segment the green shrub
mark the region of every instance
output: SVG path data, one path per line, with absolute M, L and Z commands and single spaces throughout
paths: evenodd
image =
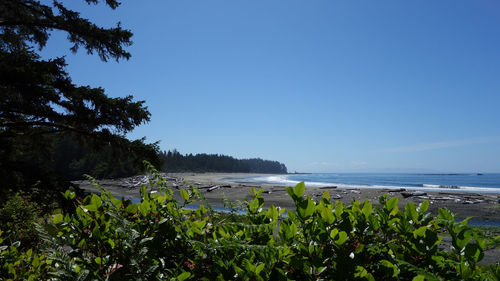
M 21 244 L 19 241 L 12 243 L 9 245 L 4 245 L 6 241 L 4 240 L 2 231 L 0 229 L 0 280 L 46 280 L 49 275 L 49 271 L 54 270 L 50 266 L 51 261 L 47 259 L 45 254 L 36 253 L 33 249 L 23 250 L 19 248 Z
M 182 202 L 175 201 L 171 190 L 153 168 L 149 167 L 155 179 L 151 181 L 151 187 L 160 192 L 148 194 L 146 186 L 141 187 L 141 203 L 133 204 L 128 200 L 118 200 L 103 190 L 100 196 L 92 195 L 80 200 L 70 190 L 64 195 L 76 204 L 75 214 L 54 214 L 49 223 L 43 226 L 42 236 L 44 241 L 43 253 L 44 267 L 37 272 L 32 265 L 27 271 L 35 271 L 40 279 L 71 280 L 385 280 L 500 280 L 500 265 L 482 266 L 476 265 L 482 258 L 487 247 L 499 245 L 500 238 L 489 238 L 467 225 L 467 221 L 456 222 L 451 212 L 441 209 L 437 218 L 427 213 L 428 201 L 417 206 L 409 202 L 403 210 L 398 210 L 397 198 L 380 197 L 381 207 L 374 208 L 370 202 L 353 201 L 350 205 L 330 201 L 330 195 L 326 191 L 318 203 L 303 195 L 305 188 L 303 183 L 286 189 L 296 204 L 295 212 L 274 207 L 263 209 L 264 199 L 259 191 L 252 189 L 254 197 L 246 205 L 246 214 L 240 215 L 235 213 L 219 215 L 205 205 L 193 211 L 184 207 L 199 194 L 196 189 L 181 190 Z M 13 263 L 25 264 L 26 257 L 14 262 L 9 251 L 13 245 L 5 245 L 0 255 L 4 264 L 4 271 Z M 451 237 L 451 248 L 442 249 L 442 236 Z M 9 272 L 8 278 L 17 279 Z
M 11 243 L 19 241 L 21 249 L 28 249 L 36 246 L 38 242 L 38 237 L 37 232 L 35 229 L 35 223 L 40 222 L 40 209 L 37 204 L 33 202 L 27 194 L 19 192 L 9 198 L 0 209 L 0 228 L 4 231 L 5 239 L 9 240 Z

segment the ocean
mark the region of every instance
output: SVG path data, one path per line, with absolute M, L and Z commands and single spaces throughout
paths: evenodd
M 397 189 L 404 188 L 410 190 L 435 191 L 464 192 L 487 193 L 500 193 L 500 174 L 494 173 L 477 174 L 475 173 L 439 174 L 427 174 L 423 173 L 419 174 L 391 173 L 313 173 L 309 174 L 298 174 L 278 175 L 238 178 L 225 178 L 220 180 L 231 182 L 251 184 L 268 184 L 287 185 L 292 186 L 302 181 L 309 187 L 337 186 L 339 188 L 379 188 Z

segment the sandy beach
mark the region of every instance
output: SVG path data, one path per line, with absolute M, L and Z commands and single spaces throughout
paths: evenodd
M 494 221 L 500 221 L 500 194 L 461 193 L 447 190 L 418 192 L 413 190 L 376 189 L 356 188 L 334 188 L 306 187 L 306 194 L 315 199 L 319 199 L 325 190 L 329 190 L 332 200 L 339 200 L 347 204 L 354 200 L 370 200 L 374 205 L 378 205 L 378 199 L 382 194 L 387 194 L 391 197 L 399 197 L 399 208 L 403 209 L 407 202 L 418 204 L 425 200 L 429 200 L 429 211 L 436 215 L 439 208 L 446 207 L 456 214 L 458 218 L 472 217 L 479 220 Z M 263 176 L 262 174 L 232 173 L 172 173 L 166 175 L 168 186 L 172 187 L 179 199 L 178 188 L 187 188 L 190 184 L 200 190 L 210 205 L 224 207 L 224 198 L 234 201 L 243 201 L 251 198 L 251 186 L 264 190 L 265 206 L 273 205 L 289 209 L 295 209 L 294 204 L 283 185 L 263 184 L 257 185 L 253 184 L 237 183 L 237 181 L 247 177 Z M 99 185 L 118 197 L 127 197 L 139 198 L 139 185 L 148 182 L 147 176 L 138 176 L 129 178 L 108 180 L 100 180 Z M 78 181 L 80 187 L 90 192 L 99 192 L 86 181 Z

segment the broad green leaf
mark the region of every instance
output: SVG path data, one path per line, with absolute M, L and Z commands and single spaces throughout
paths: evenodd
M 99 225 L 96 224 L 92 231 L 92 235 L 93 237 L 100 238 L 101 234 L 101 232 L 99 226 Z
M 418 236 L 423 237 L 425 237 L 426 231 L 428 228 L 425 226 L 423 226 L 413 231 L 414 238 L 417 238 Z
M 426 200 L 421 203 L 420 204 L 418 208 L 418 210 L 421 214 L 426 212 L 428 210 L 429 206 L 429 202 L 430 201 Z
M 441 256 L 433 256 L 431 257 L 433 261 L 434 261 L 439 265 L 443 265 L 443 264 L 445 260 L 445 258 Z
M 292 187 L 287 186 L 286 189 L 286 190 L 290 197 L 294 198 L 295 195 L 293 190 Z
M 92 194 L 91 201 L 91 205 L 95 205 L 97 207 L 95 208 L 99 208 L 102 204 L 102 201 L 100 197 L 95 194 Z
M 322 200 L 327 201 L 325 202 L 329 202 L 331 197 L 331 196 L 328 190 L 326 190 L 322 195 Z
M 439 208 L 438 214 L 438 218 L 441 219 L 446 220 L 450 222 L 454 222 L 455 220 L 453 215 L 448 209 L 444 208 Z
M 282 223 L 279 230 L 280 231 L 280 235 L 284 236 L 285 239 L 291 239 L 293 237 L 294 233 L 291 232 L 290 227 L 287 223 Z
M 409 202 L 406 204 L 405 211 L 406 217 L 413 221 L 415 223 L 417 223 L 418 219 L 418 213 L 417 213 L 415 204 L 411 203 L 413 202 Z
M 466 229 L 467 230 L 463 230 L 457 235 L 456 242 L 459 248 L 462 248 L 466 246 L 472 238 L 473 235 L 472 230 Z
M 39 259 L 38 255 L 34 255 L 32 262 L 32 266 L 35 268 L 37 268 L 38 267 L 40 263 L 40 259 Z
M 151 207 L 149 201 L 143 201 L 138 204 L 138 209 L 143 216 L 147 216 L 149 213 L 151 209 Z
M 335 218 L 332 210 L 326 207 L 322 209 L 321 214 L 322 219 L 329 224 L 332 224 L 334 222 Z
M 189 272 L 185 272 L 181 273 L 181 274 L 177 276 L 177 278 L 179 281 L 183 281 L 187 279 L 191 276 L 191 273 Z
M 207 222 L 204 220 L 200 220 L 202 221 L 193 221 L 192 224 L 194 227 L 201 229 L 200 230 L 205 226 Z
M 264 269 L 265 265 L 266 264 L 262 263 L 260 264 L 256 267 L 255 272 L 257 275 L 261 273 L 260 272 Z
M 295 197 L 296 196 L 301 198 L 305 191 L 305 183 L 303 182 L 298 183 L 295 187 L 294 190 Z
M 126 213 L 132 214 L 136 213 L 138 209 L 138 208 L 137 204 L 132 204 L 128 206 L 127 206 L 125 210 L 128 212 Z
M 96 212 L 97 210 L 97 206 L 93 204 L 88 204 L 90 205 L 86 205 L 81 208 L 83 208 L 89 211 Z
M 155 197 L 155 200 L 156 202 L 161 204 L 167 201 L 167 198 L 168 196 L 164 194 L 164 195 L 157 194 Z
M 399 271 L 398 267 L 389 261 L 387 260 L 382 260 L 381 259 L 380 264 L 385 267 L 390 268 L 393 270 L 393 274 L 392 277 L 396 277 L 399 273 Z
M 297 206 L 297 211 L 301 218 L 307 218 L 311 216 L 314 213 L 315 205 L 314 201 L 308 196 L 307 195 L 307 199 L 300 202 Z
M 190 196 L 189 195 L 188 191 L 182 188 L 180 189 L 180 193 L 184 201 L 186 202 L 188 201 Z
M 421 275 L 419 275 L 415 276 L 412 280 L 413 281 L 423 281 L 425 280 L 425 276 Z
M 53 216 L 52 217 L 51 219 L 54 224 L 59 224 L 62 220 L 63 222 L 63 215 L 61 214 L 57 214 Z
M 486 248 L 486 244 L 487 242 L 485 238 L 484 240 L 483 234 L 478 231 L 474 231 L 473 234 L 474 239 L 477 244 L 482 248 Z M 493 239 L 500 242 L 500 236 L 497 236 Z M 500 268 L 499 269 L 500 271 Z
M 315 205 L 314 201 L 308 196 L 307 197 L 307 206 L 305 214 L 306 217 L 308 217 L 312 215 L 314 213 Z
M 467 258 L 474 261 L 476 263 L 480 261 L 484 256 L 484 251 L 475 243 L 470 243 L 466 245 L 464 253 L 466 258 Z
M 255 187 L 251 187 L 251 190 L 254 196 L 257 196 L 257 191 Z
M 337 218 L 340 218 L 341 217 L 343 212 L 344 212 L 344 205 L 341 203 L 339 204 L 335 207 L 335 214 Z
M 345 243 L 347 239 L 348 236 L 346 232 L 342 231 L 340 232 L 339 232 L 338 236 L 339 238 L 334 242 L 338 245 L 341 245 Z
M 367 271 L 364 267 L 360 266 L 357 266 L 356 268 L 356 272 L 355 277 L 365 277 L 367 275 Z
M 330 237 L 333 239 L 335 239 L 335 238 L 339 232 L 337 228 L 334 228 L 330 233 Z
M 397 208 L 398 200 L 398 198 L 396 197 L 392 197 L 392 198 L 388 200 L 385 206 L 386 206 L 387 210 L 392 211 L 396 208 Z
M 112 197 L 111 196 L 110 200 L 113 204 L 115 207 L 119 208 L 122 204 L 123 202 L 119 199 Z
M 370 281 L 375 281 L 375 280 L 372 274 L 368 273 L 368 272 L 365 268 L 361 266 L 357 266 L 356 269 L 356 274 L 355 272 L 354 277 L 360 277 Z
M 259 201 L 258 198 L 255 198 L 251 200 L 248 206 L 249 210 L 250 213 L 253 214 L 257 213 L 260 207 Z
M 267 217 L 272 220 L 276 220 L 278 217 L 278 211 L 274 205 L 272 205 L 268 210 L 266 214 Z
M 252 193 L 254 194 L 255 197 L 261 196 L 260 195 L 264 190 L 262 189 L 258 190 L 254 187 L 250 188 L 252 189 Z
M 83 239 L 76 245 L 81 248 L 82 247 L 85 245 L 86 240 L 84 239 Z
M 365 216 L 367 219 L 369 216 L 372 212 L 372 204 L 367 200 L 369 199 L 366 199 L 363 205 L 362 212 Z
M 309 244 L 308 248 L 308 252 L 310 256 L 311 255 L 312 256 L 315 250 L 315 246 L 313 244 Z
M 69 200 L 70 200 L 74 199 L 76 195 L 75 192 L 68 190 L 66 190 L 64 194 L 64 197 Z
M 225 232 L 223 228 L 219 228 L 218 231 L 218 233 L 223 237 L 228 238 L 231 236 Z
M 289 228 L 290 230 L 290 232 L 292 235 L 293 236 L 297 235 L 299 233 L 298 228 L 298 226 L 294 223 L 292 223 Z
M 236 265 L 233 265 L 233 267 L 235 270 L 237 274 L 239 274 L 243 275 L 245 272 L 242 268 Z M 221 280 L 223 280 L 222 278 Z

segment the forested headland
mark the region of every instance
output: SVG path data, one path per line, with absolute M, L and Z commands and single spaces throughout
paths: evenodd
M 136 155 L 118 155 L 111 143 L 103 145 L 97 151 L 86 145 L 78 143 L 68 138 L 55 139 L 53 156 L 51 160 L 46 162 L 47 166 L 56 171 L 66 180 L 81 180 L 85 174 L 91 175 L 97 179 L 127 177 L 143 173 L 144 167 Z M 265 160 L 259 158 L 245 159 L 237 159 L 231 156 L 219 154 L 208 154 L 204 153 L 196 154 L 182 154 L 175 149 L 167 151 L 151 152 L 149 157 L 144 159 L 156 159 L 154 165 L 158 167 L 164 172 L 214 172 L 237 173 L 262 173 L 283 174 L 287 174 L 287 168 L 284 164 L 277 161 Z
M 277 161 L 265 160 L 259 158 L 245 159 L 239 159 L 229 156 L 217 154 L 187 154 L 183 155 L 175 149 L 167 152 L 165 151 L 161 152 L 161 157 L 164 161 L 163 170 L 167 172 L 227 172 L 250 173 L 265 173 L 286 174 L 288 170 L 284 164 Z

